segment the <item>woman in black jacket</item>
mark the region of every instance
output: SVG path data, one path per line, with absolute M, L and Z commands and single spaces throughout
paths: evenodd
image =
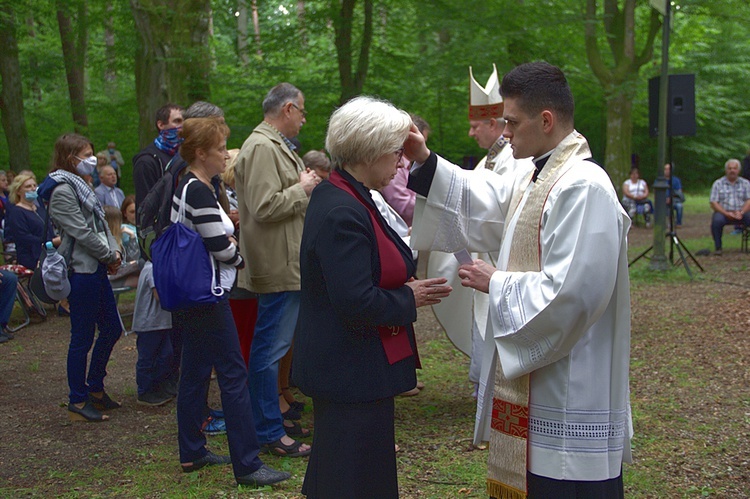
M 410 250 L 384 220 L 370 197 L 369 190 L 382 188 L 394 177 L 403 153 L 402 146 L 412 125 L 409 115 L 386 102 L 359 96 L 332 114 L 325 143 L 335 168 L 330 177 L 314 190 L 307 210 L 300 254 L 301 282 L 301 302 L 295 337 L 293 376 L 298 387 L 314 401 L 315 431 L 311 454 L 302 493 L 315 498 L 390 498 L 398 496 L 394 428 L 394 396 L 416 386 L 415 369 L 419 364 L 412 324 L 417 318 L 416 307 L 437 303 L 451 291 L 444 278 L 414 280 L 415 266 Z

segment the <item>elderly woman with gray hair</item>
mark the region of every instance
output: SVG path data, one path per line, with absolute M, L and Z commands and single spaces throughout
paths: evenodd
M 386 102 L 359 96 L 334 112 L 330 120 L 325 145 L 332 158 L 334 169 L 329 178 L 314 189 L 307 209 L 300 253 L 301 283 L 301 302 L 294 342 L 293 379 L 303 392 L 312 398 L 315 414 L 315 435 L 302 493 L 312 498 L 364 497 L 389 498 L 398 496 L 394 427 L 394 396 L 416 386 L 415 370 L 419 363 L 412 323 L 417 319 L 417 307 L 438 303 L 452 291 L 444 278 L 414 280 L 415 266 L 411 251 L 385 221 L 374 204 L 369 191 L 387 185 L 395 175 L 403 153 L 403 144 L 413 126 L 409 115 Z

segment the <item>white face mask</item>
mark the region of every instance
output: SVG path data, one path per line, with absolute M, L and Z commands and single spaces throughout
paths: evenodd
M 93 156 L 83 159 L 77 157 L 75 158 L 80 160 L 76 167 L 76 171 L 83 176 L 92 174 L 98 162 L 97 157 Z

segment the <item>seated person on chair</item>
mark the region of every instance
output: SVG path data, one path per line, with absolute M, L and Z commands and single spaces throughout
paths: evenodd
M 685 198 L 680 179 L 676 176 L 671 175 L 671 164 L 667 163 L 664 167 L 664 175 L 668 182 L 669 186 L 667 187 L 666 200 L 667 205 L 673 204 L 673 209 L 675 212 L 675 224 L 678 228 L 682 225 L 683 205 Z
M 630 174 L 630 178 L 623 183 L 622 188 L 623 193 L 622 204 L 630 217 L 634 221 L 636 214 L 643 214 L 647 227 L 650 227 L 650 215 L 653 211 L 653 207 L 652 202 L 648 199 L 649 191 L 647 183 L 640 176 L 640 172 L 638 167 L 632 167 Z
M 714 182 L 710 193 L 710 204 L 713 211 L 711 230 L 715 246 L 716 254 L 722 254 L 722 235 L 724 226 L 740 224 L 750 228 L 750 181 L 739 176 L 740 170 L 740 161 L 736 159 L 729 159 L 725 164 L 725 175 Z
M 37 183 L 32 175 L 24 174 L 19 174 L 15 178 L 10 190 L 9 198 L 11 202 L 7 207 L 5 222 L 5 231 L 8 238 L 16 243 L 17 262 L 25 267 L 33 270 L 36 266 L 40 256 L 43 242 L 45 237 L 53 241 L 55 246 L 59 246 L 60 238 L 55 236 L 51 223 L 47 219 L 47 227 L 45 231 L 46 210 L 42 204 L 37 202 Z
M 4 343 L 14 338 L 13 334 L 6 328 L 11 314 L 16 296 L 17 277 L 13 272 L 0 270 L 0 343 Z

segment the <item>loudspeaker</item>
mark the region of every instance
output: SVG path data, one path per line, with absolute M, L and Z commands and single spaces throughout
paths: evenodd
M 667 114 L 667 136 L 692 136 L 696 134 L 695 110 L 695 75 L 691 74 L 669 75 Z M 655 138 L 658 134 L 658 123 L 660 76 L 649 79 L 649 135 Z

